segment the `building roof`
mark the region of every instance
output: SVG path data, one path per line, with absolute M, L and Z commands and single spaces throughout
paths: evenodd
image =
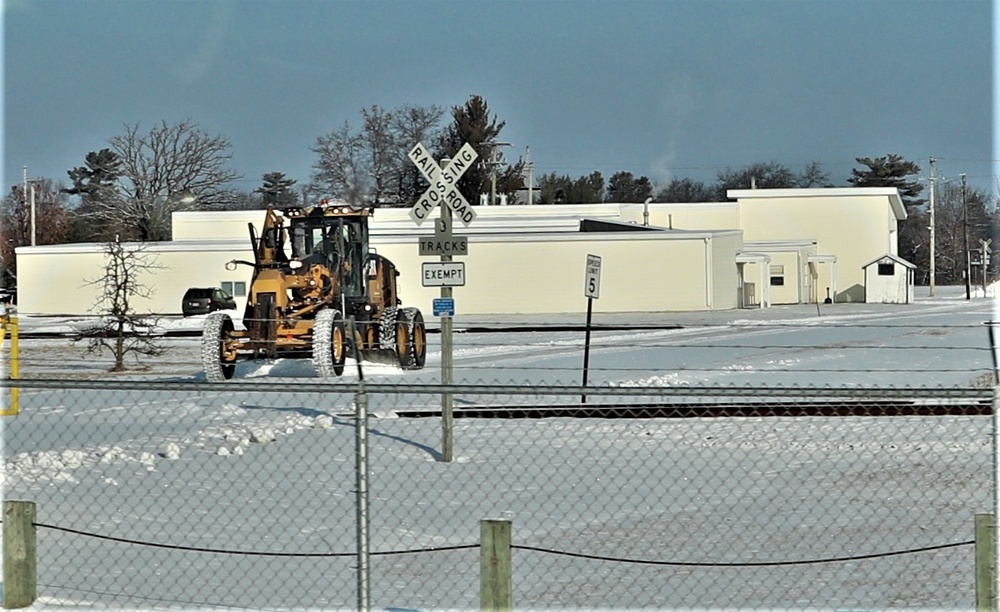
M 886 253 L 862 265 L 862 268 L 866 268 L 874 264 L 883 262 L 887 259 L 911 269 L 916 269 L 916 265 L 894 254 Z

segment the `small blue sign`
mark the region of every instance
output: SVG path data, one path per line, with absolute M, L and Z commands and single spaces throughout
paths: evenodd
M 454 317 L 454 298 L 434 298 L 432 303 L 433 305 L 433 315 L 440 317 Z

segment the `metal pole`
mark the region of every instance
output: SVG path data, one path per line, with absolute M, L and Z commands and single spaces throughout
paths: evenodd
M 31 246 L 36 246 L 36 202 L 35 195 L 36 191 L 34 182 L 30 186 L 30 229 L 31 237 L 30 242 Z
M 993 495 L 993 541 L 992 564 L 994 570 L 992 595 L 996 598 L 1000 593 L 1000 526 L 1000 483 L 1000 364 L 997 359 L 998 349 L 994 325 L 989 325 L 988 330 L 994 376 L 993 381 L 992 425 Z M 998 610 L 998 602 L 994 598 L 993 609 Z
M 585 345 L 582 387 L 586 388 L 588 382 L 589 364 L 589 356 L 591 332 L 592 312 L 593 298 L 588 296 L 585 341 Z M 581 403 L 587 403 L 587 397 L 585 393 L 581 396 Z
M 961 172 L 962 190 L 963 218 L 964 252 L 965 254 L 965 274 L 966 296 L 967 300 L 971 299 L 971 267 L 968 238 L 968 213 L 966 193 L 966 174 Z
M 358 387 L 355 398 L 356 458 L 356 508 L 357 584 L 357 606 L 359 611 L 370 611 L 370 540 L 368 502 L 368 400 L 357 342 L 352 341 L 353 355 L 357 365 L 358 375 Z M 350 336 L 353 340 L 358 337 L 355 316 L 349 318 Z
M 530 147 L 526 147 L 526 162 L 528 173 L 528 206 L 533 205 L 533 166 L 530 160 Z
M 491 165 L 491 188 L 489 205 L 494 207 L 496 196 L 496 174 L 497 164 L 496 160 L 497 144 L 494 143 L 491 150 L 490 167 Z
M 994 393 L 992 410 L 993 440 L 993 474 L 994 478 L 993 521 L 993 536 L 992 567 L 994 568 L 992 593 L 994 598 L 992 610 L 1000 609 L 996 598 L 1000 595 L 1000 520 L 996 520 L 1000 517 L 1000 386 L 994 380 Z M 997 347 L 993 347 L 994 353 Z
M 935 224 L 935 165 L 936 159 L 931 157 L 929 161 L 930 167 L 929 215 L 930 244 L 929 281 L 929 296 L 935 296 L 936 274 L 936 264 L 935 259 L 936 255 Z
M 355 398 L 356 412 L 356 492 L 357 502 L 356 511 L 357 533 L 357 606 L 359 611 L 370 611 L 370 568 L 369 563 L 370 553 L 368 503 L 368 425 L 367 421 L 368 401 L 362 380 Z
M 453 384 L 453 347 L 452 343 L 453 321 L 452 316 L 444 316 L 441 320 L 441 335 L 442 351 L 441 374 L 442 384 L 447 386 Z M 451 393 L 446 391 L 442 395 L 442 462 L 451 462 L 453 458 L 453 397 Z M 449 206 L 442 202 L 441 207 L 441 219 L 444 227 L 450 231 L 452 220 L 452 212 Z M 453 294 L 452 287 L 441 287 L 440 298 L 452 298 Z M 452 262 L 452 255 L 440 255 L 440 262 Z M 446 165 L 447 161 L 442 159 L 442 166 Z

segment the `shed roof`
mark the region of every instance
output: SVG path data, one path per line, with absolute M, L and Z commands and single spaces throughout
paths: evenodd
M 894 254 L 886 253 L 862 265 L 862 269 L 866 268 L 874 264 L 883 262 L 887 259 L 911 269 L 916 269 L 916 265 Z

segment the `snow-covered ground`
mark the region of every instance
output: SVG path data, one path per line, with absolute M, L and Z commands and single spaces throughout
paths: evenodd
M 402 553 L 419 549 L 475 545 L 481 518 L 511 519 L 516 547 L 513 558 L 516 608 L 795 609 L 964 609 L 973 607 L 972 516 L 992 510 L 992 466 L 989 417 L 922 417 L 768 418 L 455 420 L 455 460 L 441 462 L 441 424 L 438 418 L 399 418 L 399 409 L 441 406 L 438 394 L 371 394 L 369 495 L 374 609 L 475 609 L 478 605 L 478 549 Z M 185 389 L 184 383 L 202 383 L 198 338 L 166 338 L 167 354 L 148 363 L 149 369 L 108 377 L 108 358 L 93 359 L 60 337 L 22 340 L 22 373 L 28 378 L 176 381 L 169 390 L 21 389 L 22 414 L 4 420 L 4 497 L 38 503 L 39 541 L 39 600 L 32 609 L 107 608 L 343 609 L 355 606 L 355 364 L 349 362 L 341 387 L 320 393 L 309 387 L 318 380 L 308 359 L 239 364 L 237 378 L 261 385 Z M 964 387 L 989 375 L 993 364 L 985 322 L 993 320 L 992 299 L 965 300 L 963 291 L 905 306 L 843 304 L 750 311 L 596 317 L 596 323 L 677 324 L 681 329 L 595 331 L 591 344 L 589 386 L 609 388 L 711 386 Z M 457 383 L 580 384 L 583 345 L 581 332 L 456 333 L 455 378 Z M 363 363 L 369 384 L 438 382 L 440 375 L 439 336 L 432 333 L 427 368 L 416 373 Z M 163 545 L 231 551 L 193 552 L 102 540 L 56 528 Z M 481 402 L 525 404 L 536 397 L 455 397 L 458 409 Z M 943 545 L 943 549 L 862 560 L 822 561 Z M 456 327 L 525 322 L 521 317 L 456 322 Z M 73 322 L 27 319 L 23 327 L 37 331 Z M 336 557 L 279 556 L 294 553 L 345 553 Z M 679 564 L 627 563 L 572 555 Z M 798 565 L 751 565 L 812 560 Z M 193 318 L 174 325 L 198 326 Z

